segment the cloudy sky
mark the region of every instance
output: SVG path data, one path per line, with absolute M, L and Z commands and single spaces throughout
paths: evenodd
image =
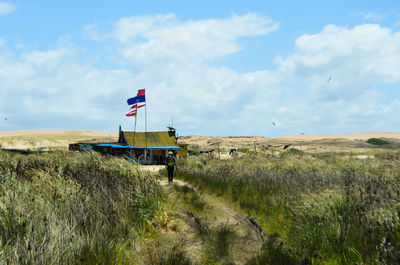
M 129 109 L 126 100 L 136 95 L 137 89 L 146 88 L 148 130 L 163 130 L 173 122 L 180 135 L 207 135 L 214 136 L 245 135 L 276 136 L 303 133 L 351 133 L 371 131 L 399 131 L 400 119 L 400 5 L 397 0 L 310 1 L 207 1 L 118 1 L 80 1 L 26 0 L 0 1 L 0 131 L 36 129 L 68 129 L 106 131 L 117 131 L 120 124 L 125 130 L 133 130 L 134 119 L 125 116 Z M 141 108 L 138 115 L 138 129 L 143 131 L 145 113 Z

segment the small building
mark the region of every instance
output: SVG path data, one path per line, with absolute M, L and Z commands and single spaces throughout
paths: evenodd
M 93 150 L 105 154 L 124 157 L 137 161 L 143 164 L 163 164 L 166 156 L 169 151 L 173 151 L 179 158 L 185 158 L 188 156 L 187 151 L 187 144 L 177 144 L 176 129 L 169 127 L 169 131 L 141 132 L 123 131 L 120 126 L 119 131 L 119 137 L 118 142 L 108 143 L 82 143 L 70 144 L 69 149 L 79 151 Z
M 145 154 L 149 157 L 151 164 L 160 164 L 164 163 L 164 159 L 169 151 L 173 151 L 178 157 L 185 158 L 187 157 L 187 144 L 178 144 L 177 141 L 176 132 L 174 128 L 169 127 L 169 131 L 142 132 L 122 131 L 120 127 L 119 135 L 119 139 L 117 143 L 134 147 L 133 149 L 135 157 L 139 157 Z

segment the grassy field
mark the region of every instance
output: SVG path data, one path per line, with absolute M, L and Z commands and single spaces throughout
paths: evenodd
M 182 138 L 190 142 L 193 154 L 203 149 L 221 149 L 210 155 L 198 155 L 178 162 L 177 178 L 181 180 L 180 185 L 159 185 L 157 178 L 165 176 L 166 172 L 144 172 L 141 167 L 120 159 L 89 153 L 84 154 L 64 151 L 40 154 L 20 155 L 0 150 L 0 264 L 221 264 L 400 264 L 400 141 L 396 138 L 380 138 L 369 143 L 365 139 L 325 138 L 317 139 L 273 139 L 248 137 L 204 138 Z M 23 133 L 0 137 L 2 145 L 18 149 L 18 143 L 31 141 L 32 150 L 41 146 L 51 149 L 65 149 L 67 142 L 87 140 L 111 140 L 108 134 L 61 132 L 49 135 L 40 131 L 29 136 Z M 264 145 L 281 145 L 292 144 L 286 151 L 277 146 L 265 150 Z M 228 156 L 228 147 L 238 147 L 238 152 Z M 254 234 L 254 228 L 260 228 L 262 235 Z M 259 220 L 255 226 L 253 220 Z
M 398 264 L 400 260 L 400 218 L 400 152 L 378 152 L 366 154 L 367 159 L 360 159 L 348 154 L 316 154 L 312 155 L 293 150 L 276 157 L 263 154 L 238 156 L 230 160 L 222 160 L 208 156 L 193 158 L 180 162 L 178 175 L 184 180 L 195 185 L 204 191 L 209 191 L 234 201 L 250 215 L 259 217 L 266 230 L 266 239 L 259 255 L 248 261 L 247 264 Z
M 140 171 L 138 167 L 120 159 L 104 158 L 94 154 L 78 154 L 66 152 L 58 152 L 50 154 L 30 155 L 15 155 L 0 151 L 0 264 L 137 264 L 137 249 L 143 239 L 149 236 L 154 228 L 151 224 L 156 221 L 163 211 L 162 193 L 154 178 Z

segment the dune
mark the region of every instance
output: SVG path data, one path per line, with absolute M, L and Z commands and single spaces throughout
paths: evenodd
M 364 132 L 366 133 L 344 134 L 301 134 L 278 137 L 277 137 L 273 139 L 282 140 L 307 141 L 321 140 L 326 139 L 334 139 L 357 140 L 366 140 L 370 138 L 385 138 L 400 139 L 400 133 L 388 132 Z
M 114 132 L 101 132 L 91 131 L 69 130 L 21 130 L 19 131 L 10 131 L 0 132 L 0 137 L 8 137 L 25 136 L 46 135 L 60 135 L 58 136 L 64 135 L 85 136 L 101 136 L 106 137 L 110 135 L 114 136 L 118 136 L 118 133 Z
M 315 152 L 359 152 L 366 151 L 370 148 L 377 148 L 364 142 L 370 138 L 384 138 L 391 139 L 392 146 L 380 147 L 381 148 L 397 148 L 400 144 L 400 133 L 388 132 L 364 132 L 366 133 L 344 134 L 305 134 L 291 135 L 271 138 L 256 136 L 236 136 L 218 137 L 196 136 L 180 136 L 178 142 L 188 144 L 191 148 L 206 149 L 218 149 L 227 150 L 233 148 L 249 148 L 253 149 L 255 145 L 259 146 L 268 145 L 282 145 L 291 144 L 291 148 L 296 148 L 304 151 Z M 12 131 L 0 132 L 0 148 L 11 149 L 67 149 L 70 143 L 81 142 L 109 142 L 118 140 L 118 132 L 102 132 L 90 131 L 68 130 L 24 130 L 20 131 Z
M 104 142 L 117 141 L 118 137 L 118 132 L 102 132 L 90 131 L 68 130 L 22 130 L 20 131 L 10 131 L 0 132 L 0 147 L 7 149 L 47 149 L 67 149 L 69 144 L 71 143 L 83 141 L 88 142 L 97 142 L 102 141 Z

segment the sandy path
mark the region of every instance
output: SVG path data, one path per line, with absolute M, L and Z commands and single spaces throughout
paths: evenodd
M 262 246 L 264 238 L 264 232 L 255 220 L 255 219 L 239 213 L 220 197 L 207 193 L 203 192 L 201 196 L 212 208 L 211 210 L 214 217 L 209 222 L 210 227 L 215 228 L 221 225 L 229 225 L 233 230 L 235 235 L 231 253 L 236 265 L 237 264 L 244 264 L 248 259 L 257 254 Z M 158 181 L 161 186 L 165 187 L 169 185 L 175 185 L 185 186 L 198 190 L 190 184 L 184 181 L 175 178 L 172 184 L 165 178 Z M 185 248 L 188 250 L 192 250 L 199 251 L 201 246 L 196 240 L 186 240 Z M 189 218 L 194 218 L 198 217 L 206 219 L 191 212 L 187 212 Z
M 232 256 L 236 264 L 244 264 L 248 259 L 257 254 L 262 246 L 264 238 L 264 233 L 262 229 L 254 218 L 242 214 L 237 211 L 227 202 L 220 197 L 205 192 L 201 192 L 201 196 L 212 209 L 211 209 L 213 217 L 211 221 L 209 220 L 210 227 L 215 228 L 221 225 L 228 225 L 233 229 L 235 236 L 234 243 L 232 247 Z M 189 256 L 194 259 L 198 259 L 198 254 L 194 254 L 201 251 L 201 245 L 205 244 L 193 239 L 195 235 L 188 237 L 188 234 L 182 236 L 185 242 L 185 249 L 190 252 Z M 163 187 L 171 192 L 170 185 L 188 186 L 190 188 L 198 191 L 198 189 L 185 181 L 175 178 L 173 183 L 169 183 L 167 177 L 158 180 L 158 183 Z M 157 172 L 163 169 L 164 165 L 154 165 L 148 166 L 142 165 L 140 169 L 151 172 Z M 191 222 L 198 217 L 204 220 L 207 218 L 205 218 L 185 210 L 188 216 L 188 221 Z
M 166 167 L 163 165 L 140 165 L 141 170 L 147 171 L 150 172 L 157 172 L 161 170 Z

